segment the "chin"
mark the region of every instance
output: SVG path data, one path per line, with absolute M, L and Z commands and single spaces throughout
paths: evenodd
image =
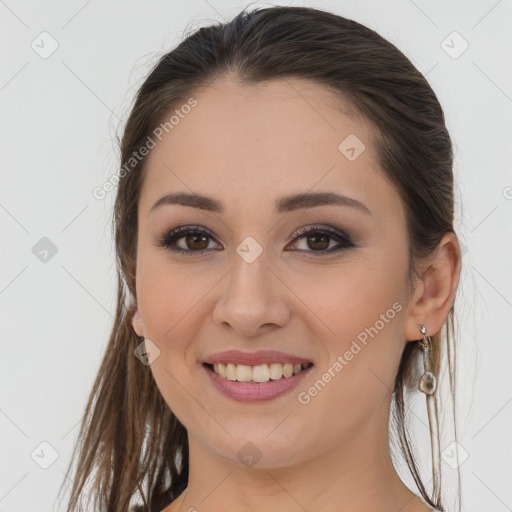
M 256 435 L 250 436 L 228 438 L 224 444 L 218 443 L 210 443 L 211 450 L 218 454 L 218 455 L 243 468 L 259 470 L 287 467 L 299 464 L 305 460 L 305 454 L 297 451 L 296 449 L 299 444 L 299 439 L 295 440 L 292 436 L 285 439 L 270 440 L 267 438 Z

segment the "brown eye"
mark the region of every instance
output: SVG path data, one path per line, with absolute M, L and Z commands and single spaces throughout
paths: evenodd
M 189 255 L 199 254 L 211 249 L 207 248 L 212 237 L 207 231 L 200 227 L 188 226 L 183 226 L 178 228 L 171 230 L 162 236 L 157 244 L 173 252 Z
M 197 250 L 202 250 L 207 248 L 208 244 L 208 236 L 202 234 L 198 235 L 191 235 L 182 237 L 185 241 L 186 248 Z
M 293 247 L 301 252 L 317 253 L 320 255 L 336 252 L 348 248 L 355 247 L 355 245 L 347 235 L 335 229 L 328 227 L 310 227 L 308 228 L 302 228 L 297 231 L 293 239 Z M 302 241 L 304 239 L 304 249 L 298 248 L 297 241 Z M 335 241 L 339 245 L 329 248 L 329 247 L 331 241 Z
M 306 238 L 308 242 L 308 247 L 315 250 L 320 250 L 320 251 L 328 249 L 330 237 L 326 235 L 311 235 Z

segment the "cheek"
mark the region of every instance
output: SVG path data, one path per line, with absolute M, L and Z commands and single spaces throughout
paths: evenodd
M 163 350 L 175 349 L 186 342 L 194 334 L 189 329 L 201 327 L 197 321 L 197 316 L 204 306 L 204 300 L 209 291 L 218 279 L 216 274 L 197 271 L 193 265 L 174 265 L 159 255 L 140 263 L 137 279 L 139 303 L 148 337 L 154 337 L 154 341 L 162 345 Z
M 155 381 L 164 400 L 181 422 L 188 425 L 194 418 L 190 414 L 191 407 L 195 414 L 200 414 L 201 410 L 194 410 L 194 403 L 190 396 L 197 396 L 197 392 L 194 388 L 193 372 L 196 364 L 196 357 L 193 340 L 197 339 L 196 333 L 201 327 L 202 315 L 206 314 L 206 305 L 205 297 L 215 281 L 200 276 L 196 271 L 194 276 L 182 271 L 175 265 L 155 260 L 141 266 L 138 278 L 138 287 L 139 301 L 144 322 L 146 336 L 158 346 L 161 354 L 149 365 Z
M 381 338 L 390 338 L 398 325 L 397 314 L 406 307 L 403 301 L 405 286 L 405 273 L 399 270 L 401 262 L 396 262 L 396 266 L 392 267 L 383 260 L 379 262 L 373 261 L 369 262 L 365 256 L 347 262 L 344 266 L 336 269 L 331 268 L 321 272 L 299 273 L 288 277 L 288 281 L 293 282 L 293 291 L 304 305 L 298 315 L 304 317 L 308 315 L 325 334 L 331 346 L 337 350 L 343 349 L 352 339 L 359 338 L 362 342 L 371 335 L 367 331 L 375 324 Z
M 146 336 L 157 345 L 160 351 L 159 356 L 150 366 L 159 389 L 169 406 L 178 413 L 190 406 L 190 398 L 184 390 L 183 385 L 188 389 L 194 386 L 194 372 L 198 369 L 196 340 L 200 338 L 198 334 L 212 308 L 209 293 L 214 292 L 215 284 L 219 282 L 218 274 L 198 271 L 193 264 L 185 265 L 172 264 L 164 257 L 158 254 L 150 258 L 141 259 L 137 277 L 139 305 L 144 321 Z
M 346 266 L 346 271 L 332 272 L 325 278 L 318 276 L 314 281 L 316 286 L 311 286 L 311 281 L 295 281 L 294 288 L 298 296 L 308 298 L 304 301 L 314 314 L 315 321 L 324 334 L 316 337 L 316 341 L 322 343 L 326 353 L 319 369 L 319 377 L 326 373 L 324 380 L 328 382 L 318 394 L 317 403 L 318 411 L 329 411 L 329 403 L 336 403 L 346 411 L 355 406 L 363 413 L 372 409 L 393 388 L 394 380 L 405 341 L 403 335 L 405 306 L 404 301 L 405 273 L 400 270 L 401 261 L 395 260 L 395 266 L 387 265 L 388 271 L 384 272 L 385 265 L 369 265 L 362 258 L 358 265 Z

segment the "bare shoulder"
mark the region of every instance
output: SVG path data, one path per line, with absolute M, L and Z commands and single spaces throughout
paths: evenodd
M 177 498 L 170 503 L 167 507 L 160 511 L 161 512 L 186 512 L 184 511 L 180 511 L 180 506 L 183 501 L 185 496 L 185 492 L 182 492 Z
M 180 504 L 183 498 L 183 495 L 181 495 L 173 501 L 163 509 L 162 510 L 154 511 L 157 512 L 183 512 L 185 511 L 180 511 Z M 144 508 L 142 505 L 138 505 L 132 508 L 131 508 L 129 512 L 144 512 Z

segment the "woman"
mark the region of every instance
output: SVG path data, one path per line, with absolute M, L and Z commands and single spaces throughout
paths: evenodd
M 426 80 L 397 48 L 364 25 L 324 11 L 297 7 L 275 7 L 242 12 L 231 22 L 199 29 L 161 59 L 141 86 L 124 131 L 114 222 L 118 270 L 117 311 L 111 337 L 83 419 L 79 457 L 68 511 L 87 495 L 95 498 L 94 510 L 127 511 L 138 501 L 137 511 L 374 511 L 424 512 L 443 509 L 437 425 L 442 344 L 446 343 L 450 376 L 453 350 L 453 311 L 461 265 L 460 249 L 453 225 L 452 146 L 439 102 Z M 419 388 L 427 398 L 432 445 L 433 493 L 422 479 L 406 429 L 406 396 Z M 396 473 L 389 448 L 390 434 L 394 435 L 420 492 L 413 493 Z

